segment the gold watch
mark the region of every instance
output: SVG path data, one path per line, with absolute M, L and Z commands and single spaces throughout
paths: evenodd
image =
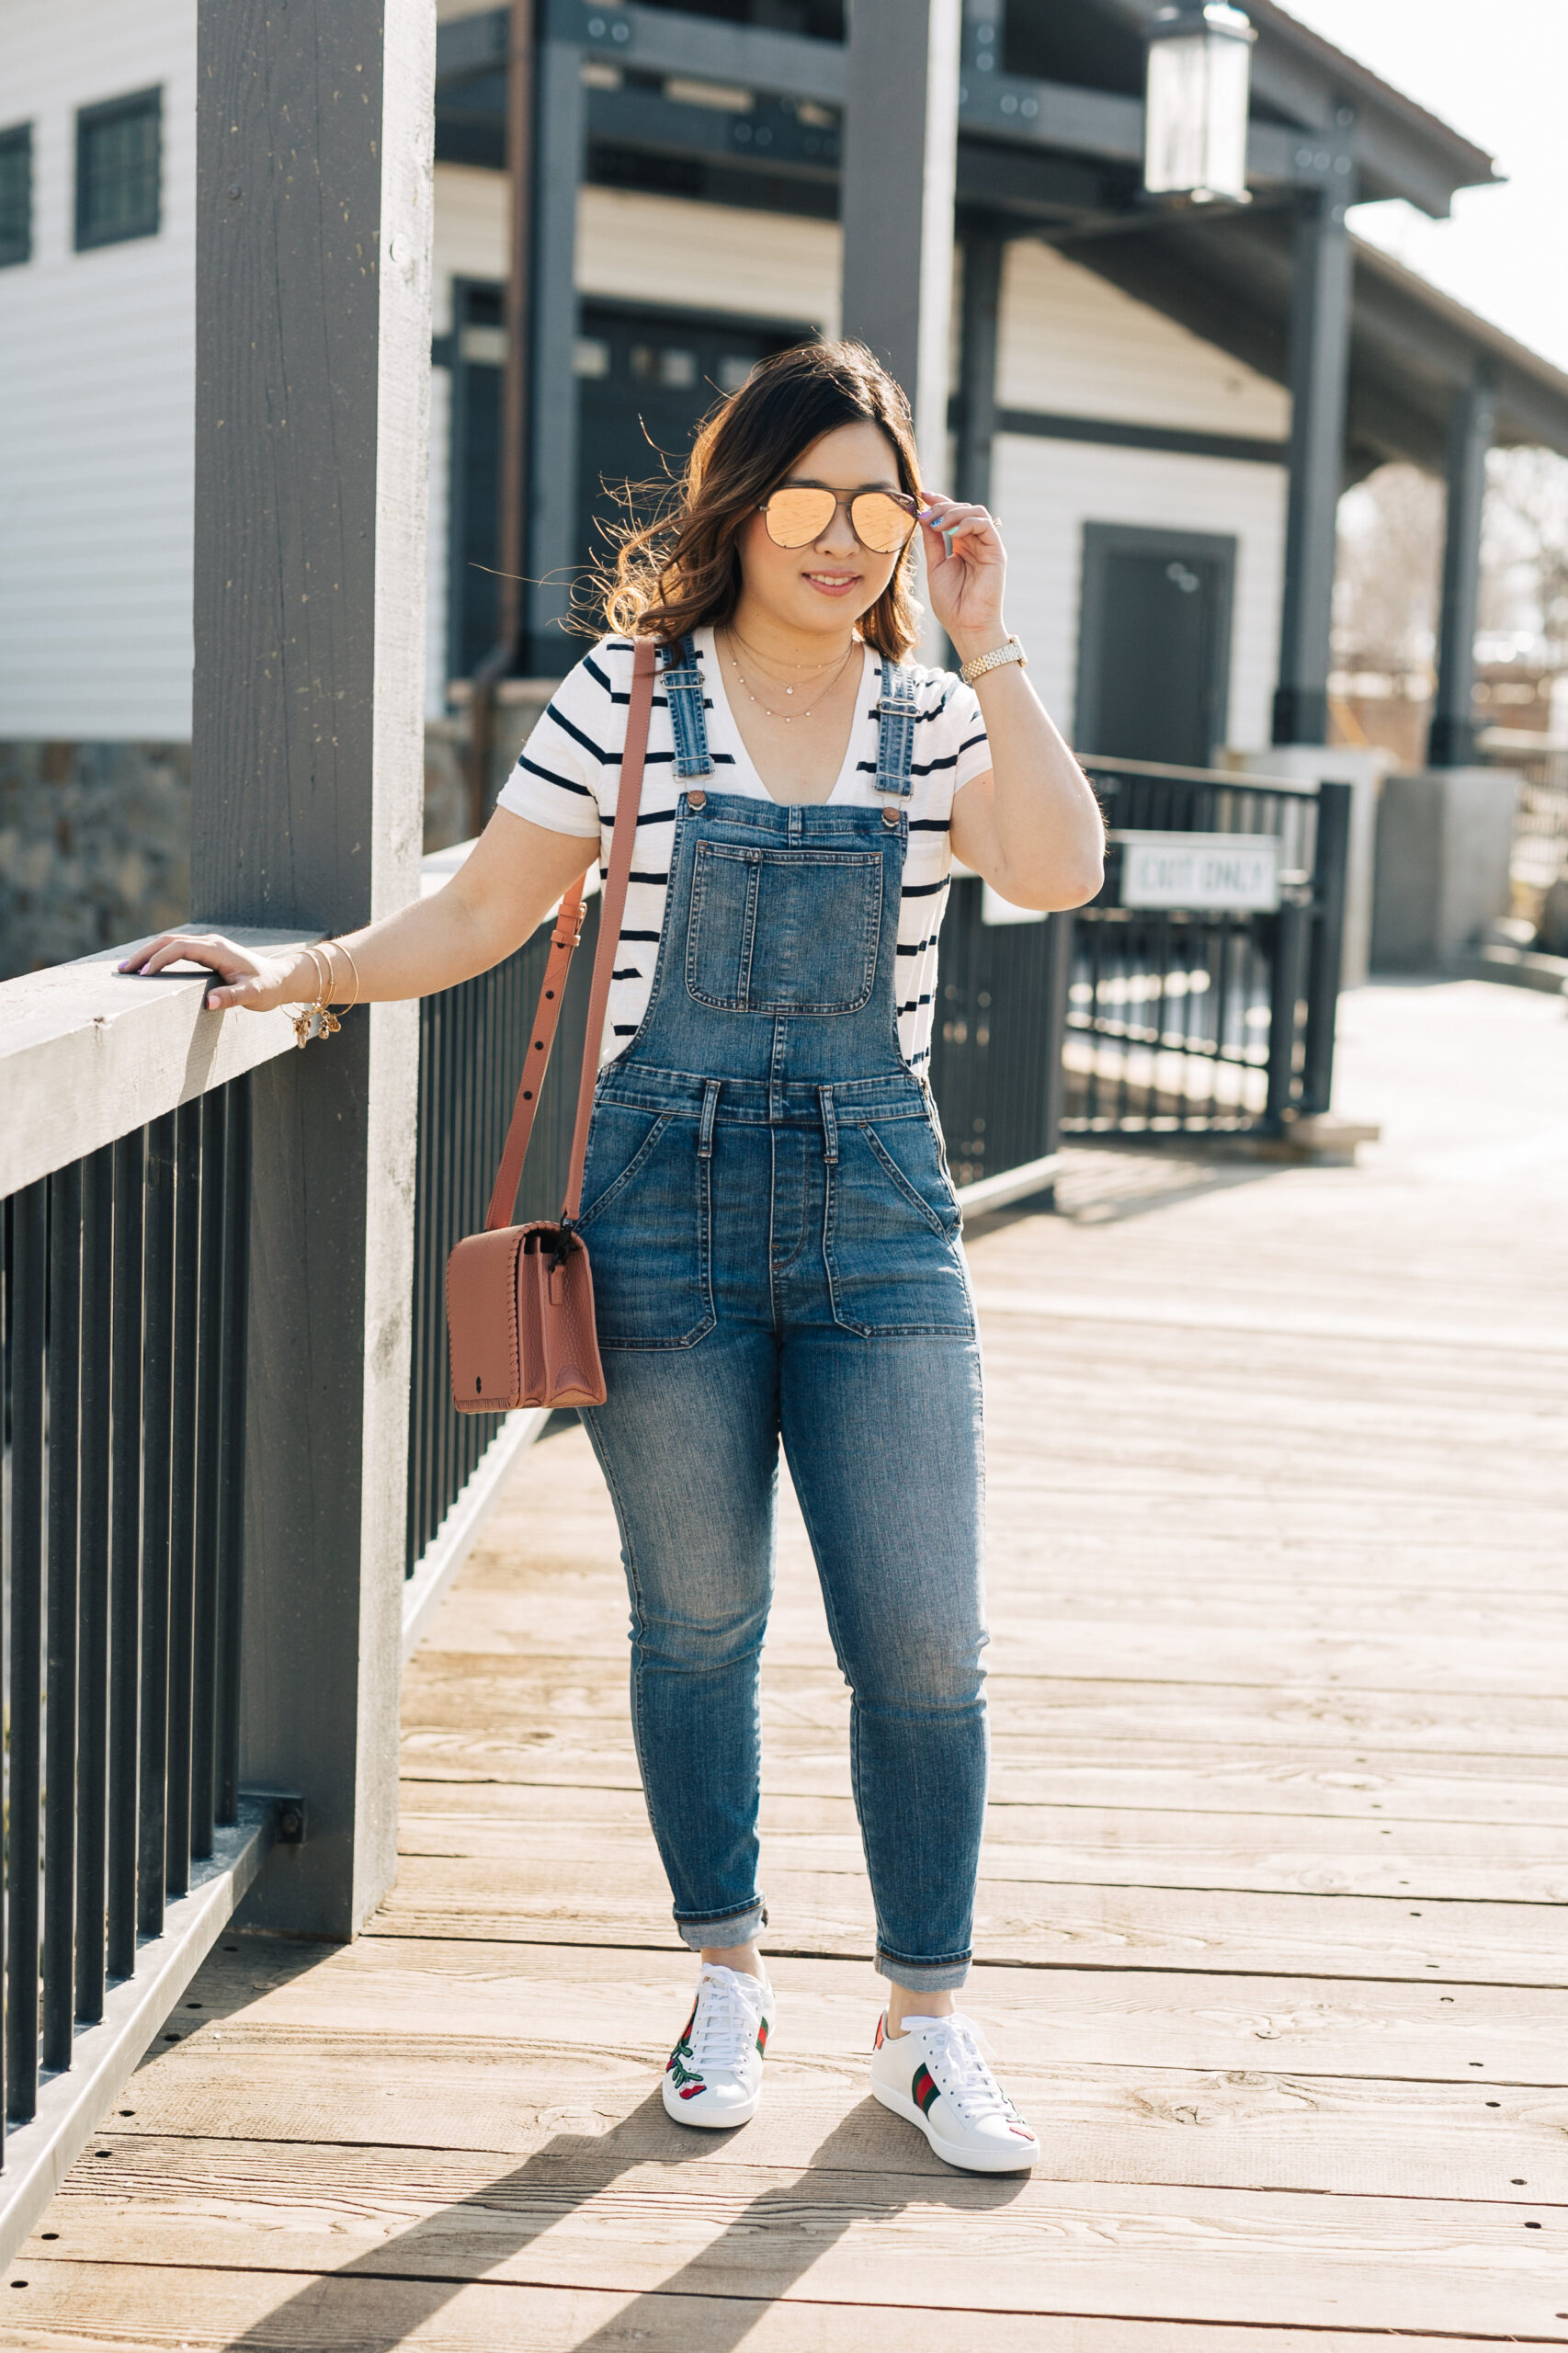
M 1027 655 L 1017 635 L 1010 635 L 1006 643 L 961 664 L 960 676 L 964 683 L 973 686 L 985 675 L 997 668 L 1014 663 L 1027 666 Z

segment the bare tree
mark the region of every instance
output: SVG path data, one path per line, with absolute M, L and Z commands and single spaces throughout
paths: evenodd
M 1409 464 L 1389 464 L 1346 493 L 1340 505 L 1334 635 L 1336 664 L 1345 670 L 1379 672 L 1401 678 L 1411 672 L 1429 672 L 1434 645 L 1440 581 L 1444 500 L 1442 484 Z

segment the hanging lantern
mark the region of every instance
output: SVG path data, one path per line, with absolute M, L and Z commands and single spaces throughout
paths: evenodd
M 1245 182 L 1251 43 L 1257 38 L 1244 12 L 1223 0 L 1186 0 L 1161 8 L 1149 27 L 1146 83 L 1144 182 L 1150 195 L 1194 203 L 1249 201 Z

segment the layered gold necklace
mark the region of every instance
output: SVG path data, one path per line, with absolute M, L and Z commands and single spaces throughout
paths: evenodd
M 752 690 L 733 649 L 736 644 L 745 645 L 749 654 L 760 661 L 764 659 L 732 626 L 728 632 L 731 642 L 728 659 L 748 701 L 764 715 L 787 724 L 808 719 L 836 688 L 848 667 L 851 660 L 861 650 L 859 642 L 852 634 L 846 653 L 837 663 L 828 682 L 819 690 L 811 703 L 790 711 L 776 710 L 762 701 Z M 798 671 L 812 670 L 818 676 L 831 665 L 788 665 Z M 785 685 L 782 691 L 791 699 L 796 691 L 794 686 Z

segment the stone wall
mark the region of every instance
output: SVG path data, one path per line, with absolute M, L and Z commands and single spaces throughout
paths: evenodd
M 0 742 L 0 978 L 15 977 L 148 934 L 183 918 L 188 903 L 189 744 L 30 742 Z
M 0 979 L 11 978 L 147 935 L 185 920 L 188 915 L 189 744 L 0 741 Z M 470 829 L 466 714 L 426 722 L 424 848 L 428 853 L 465 838 Z M 546 696 L 542 689 L 521 707 L 504 706 L 497 715 L 489 806 Z

